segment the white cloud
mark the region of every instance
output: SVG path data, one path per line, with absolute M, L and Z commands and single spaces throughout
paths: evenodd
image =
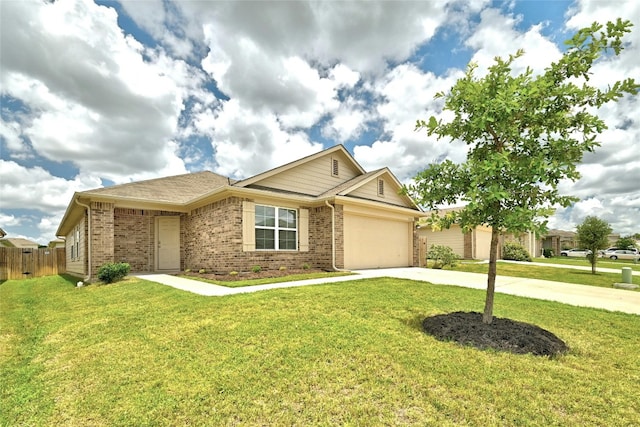
M 85 175 L 78 175 L 72 180 L 68 180 L 52 175 L 47 171 L 40 167 L 26 168 L 12 161 L 7 161 L 0 159 L 0 194 L 2 194 L 2 209 L 34 209 L 49 213 L 53 210 L 64 210 L 71 199 L 74 192 L 99 187 L 101 183 L 99 179 Z
M 16 226 L 21 224 L 21 218 L 14 217 L 16 216 L 14 215 L 10 215 L 4 214 L 0 211 L 0 225 L 5 231 L 6 232 L 7 231 L 7 227 Z M 2 207 L 5 204 L 3 203 Z
M 168 171 L 185 172 L 184 166 L 171 147 L 189 85 L 197 84 L 198 76 L 192 75 L 183 62 L 169 59 L 163 54 L 149 50 L 130 37 L 125 37 L 118 25 L 115 10 L 85 1 L 62 0 L 54 3 L 30 2 L 13 2 L 3 5 L 3 33 L 12 35 L 12 44 L 3 46 L 2 65 L 2 92 L 27 106 L 26 112 L 21 113 L 22 134 L 28 138 L 36 154 L 54 161 L 72 161 L 81 171 L 123 182 L 135 176 Z M 19 148 L 14 139 L 8 149 L 16 154 Z
M 534 25 L 524 33 L 517 31 L 515 27 L 518 22 L 518 18 L 503 15 L 499 10 L 490 8 L 482 11 L 481 20 L 477 27 L 473 30 L 473 34 L 467 39 L 466 44 L 475 51 L 471 61 L 478 64 L 477 75 L 487 74 L 489 67 L 495 63 L 494 57 L 499 56 L 506 60 L 510 54 L 515 54 L 518 49 L 522 48 L 526 52 L 523 56 L 515 60 L 512 66 L 514 75 L 524 72 L 528 66 L 535 72 L 540 72 L 562 56 L 558 46 L 541 34 L 542 24 Z
M 224 103 L 224 108 L 212 121 L 212 138 L 217 163 L 216 172 L 223 175 L 238 178 L 245 178 L 321 150 L 321 145 L 310 142 L 306 134 L 301 132 L 293 133 L 285 132 L 281 127 L 276 116 L 269 113 L 257 113 L 240 105 L 237 100 L 231 100 Z
M 432 115 L 441 118 L 449 118 L 448 113 L 442 113 L 443 101 L 434 99 L 435 93 L 448 90 L 463 73 L 459 71 L 439 77 L 431 73 L 425 73 L 413 65 L 403 64 L 391 70 L 374 83 L 373 90 L 381 100 L 377 105 L 377 117 L 383 125 L 384 135 L 389 137 L 374 142 L 371 146 L 359 145 L 354 148 L 356 159 L 367 169 L 375 169 L 387 166 L 402 180 L 410 178 L 431 163 L 449 158 L 455 161 L 464 161 L 467 147 L 459 143 L 451 143 L 447 140 L 436 140 L 435 136 L 429 137 L 426 132 L 415 132 L 415 124 L 418 119 L 427 119 Z

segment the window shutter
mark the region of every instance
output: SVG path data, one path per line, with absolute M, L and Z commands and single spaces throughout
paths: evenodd
M 299 209 L 299 252 L 305 252 L 309 251 L 309 209 Z
M 255 203 L 247 201 L 243 201 L 242 224 L 242 229 L 243 251 L 255 251 Z

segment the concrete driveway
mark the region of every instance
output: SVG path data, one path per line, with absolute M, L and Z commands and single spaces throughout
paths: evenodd
M 230 288 L 165 274 L 142 274 L 137 277 L 205 296 L 223 296 L 282 288 L 341 282 L 378 277 L 391 277 L 429 282 L 435 284 L 451 285 L 486 290 L 487 275 L 483 274 L 420 268 L 390 268 L 354 271 L 355 275 L 326 278 L 234 288 Z M 496 292 L 544 300 L 549 300 L 577 306 L 591 307 L 640 315 L 640 292 L 564 283 L 543 280 L 498 276 L 496 282 Z

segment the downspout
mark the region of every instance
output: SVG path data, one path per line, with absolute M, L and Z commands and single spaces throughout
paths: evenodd
M 335 207 L 325 200 L 325 204 L 331 209 L 331 215 L 332 233 L 332 237 L 331 241 L 332 245 L 332 269 L 335 271 L 350 271 L 341 268 L 337 268 L 335 263 L 336 259 L 335 240 Z
M 75 198 L 75 202 L 79 205 L 86 208 L 88 217 L 87 219 L 88 223 L 87 238 L 87 254 L 88 270 L 88 274 L 84 281 L 90 282 L 92 269 L 91 258 L 92 249 L 91 242 L 92 238 L 91 237 L 91 213 L 90 206 L 79 202 L 79 198 Z

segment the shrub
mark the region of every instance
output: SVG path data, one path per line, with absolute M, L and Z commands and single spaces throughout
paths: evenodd
M 207 272 L 206 269 L 202 268 L 204 269 L 200 269 L 199 272 L 199 274 L 205 274 Z
M 233 276 L 237 276 L 239 273 L 236 271 L 232 271 L 228 273 L 230 274 L 229 275 Z
M 434 261 L 433 268 L 438 269 L 448 266 L 453 267 L 457 264 L 457 260 L 461 258 L 449 247 L 441 245 L 431 245 L 431 246 L 427 254 L 427 259 L 430 259 Z
M 531 261 L 531 256 L 524 247 L 516 243 L 505 243 L 503 250 L 503 260 L 526 261 Z
M 555 255 L 554 254 L 553 250 L 548 248 L 549 249 L 543 249 L 543 256 L 546 258 L 551 258 Z
M 302 266 L 302 269 L 305 270 L 306 270 L 310 269 L 310 265 L 308 263 L 304 263 Z
M 98 270 L 98 279 L 105 283 L 112 283 L 116 281 L 120 280 L 128 275 L 130 271 L 130 265 L 127 263 L 120 262 L 122 263 L 107 263 L 102 265 Z
M 286 271 L 287 269 L 287 267 L 285 266 L 280 266 L 279 269 L 281 271 Z
M 258 265 L 256 265 L 252 267 L 252 272 L 257 273 L 258 273 L 263 269 Z

